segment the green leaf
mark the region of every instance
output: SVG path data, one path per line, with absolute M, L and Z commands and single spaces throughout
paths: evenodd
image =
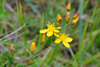
M 87 58 L 87 59 L 82 61 L 82 62 L 80 63 L 84 65 L 89 63 L 95 59 L 99 57 L 100 57 L 100 53 L 97 54 L 89 58 Z
M 3 11 L 3 8 L 1 4 L 0 5 L 0 15 Z
M 13 64 L 13 57 L 9 56 L 8 59 L 11 64 Z

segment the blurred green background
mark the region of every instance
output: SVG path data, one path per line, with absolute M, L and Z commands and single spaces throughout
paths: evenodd
M 100 0 L 0 0 L 0 67 L 100 67 L 100 4 Z M 57 18 L 56 18 L 58 13 L 62 16 L 63 20 L 62 22 L 65 23 L 66 10 L 66 6 L 68 5 L 69 2 L 71 5 L 71 9 L 70 13 L 72 18 L 75 13 L 79 13 L 79 19 L 78 23 L 73 26 L 69 29 L 67 31 L 73 39 L 72 43 L 70 43 L 72 49 L 75 55 L 72 57 L 68 49 L 62 45 L 55 45 L 49 48 L 40 55 L 38 57 L 32 58 L 30 57 L 36 55 L 47 48 L 47 47 L 51 46 L 52 43 L 49 41 L 53 38 L 48 39 L 46 36 L 46 40 L 44 44 L 41 44 L 41 34 L 39 34 L 39 30 L 45 28 L 48 22 L 52 23 L 56 23 L 57 22 Z M 36 43 L 35 51 L 33 55 L 32 56 L 29 49 L 30 47 L 30 45 L 34 40 Z M 29 58 L 30 62 L 31 60 L 35 61 L 30 65 L 27 64 L 28 61 L 23 62 L 19 61 L 19 60 L 25 59 L 28 58 Z M 11 43 L 13 44 L 13 52 L 11 52 L 9 47 L 8 44 Z M 15 61 L 18 61 L 20 62 L 15 63 Z

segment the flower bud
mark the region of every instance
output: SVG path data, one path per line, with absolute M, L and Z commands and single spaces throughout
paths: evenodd
M 72 21 L 72 24 L 76 24 L 78 22 L 79 18 L 78 16 L 77 18 Z
M 33 53 L 35 49 L 35 42 L 32 42 L 31 46 L 30 44 L 30 49 L 31 53 Z
M 76 15 L 75 13 L 73 17 L 76 18 L 78 17 L 78 13 L 76 13 Z
M 45 33 L 43 33 L 42 38 L 41 42 L 42 40 L 42 45 L 44 43 L 45 39 Z
M 61 24 L 58 22 L 57 25 L 57 27 Z
M 28 61 L 28 63 L 26 64 L 30 65 L 35 61 Z
M 62 19 L 60 15 L 61 14 L 57 14 L 57 21 L 60 22 L 62 21 Z
M 13 44 L 11 43 L 7 45 L 11 46 L 10 47 L 10 50 L 13 50 Z
M 67 6 L 67 11 L 70 11 L 71 9 L 71 7 L 70 2 Z
M 66 16 L 66 22 L 69 22 L 70 18 L 70 14 L 67 10 L 66 12 L 67 13 Z

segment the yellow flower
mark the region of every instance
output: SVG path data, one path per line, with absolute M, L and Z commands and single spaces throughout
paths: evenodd
M 35 49 L 35 42 L 32 42 L 31 46 L 30 44 L 30 49 L 31 53 L 33 53 Z
M 67 36 L 69 35 L 65 35 L 63 32 L 59 38 L 55 40 L 55 43 L 58 43 L 63 42 L 64 46 L 66 46 L 68 49 L 70 46 L 68 42 L 71 42 L 73 39 Z
M 57 37 L 58 37 L 60 36 L 56 33 L 60 33 L 60 31 L 58 29 L 62 28 L 60 27 L 55 28 L 54 24 L 48 24 L 47 27 L 47 29 L 41 30 L 38 32 L 42 33 L 46 33 L 47 31 L 47 36 L 49 37 L 53 35 L 53 34 Z

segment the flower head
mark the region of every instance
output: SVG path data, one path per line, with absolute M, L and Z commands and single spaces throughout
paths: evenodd
M 31 46 L 30 44 L 30 49 L 31 53 L 33 53 L 35 49 L 35 42 L 32 42 Z
M 63 32 L 59 38 L 55 40 L 55 43 L 58 43 L 63 42 L 64 46 L 66 46 L 68 49 L 70 46 L 68 42 L 71 42 L 73 39 L 67 36 L 69 35 L 65 35 Z
M 60 22 L 62 21 L 62 19 L 60 15 L 61 14 L 57 14 L 57 21 Z
M 42 33 L 46 33 L 47 31 L 47 36 L 49 37 L 53 35 L 53 33 L 56 37 L 60 37 L 59 36 L 57 33 L 61 33 L 60 32 L 58 29 L 62 28 L 60 27 L 55 28 L 54 24 L 47 24 L 47 29 L 41 30 L 38 32 Z

